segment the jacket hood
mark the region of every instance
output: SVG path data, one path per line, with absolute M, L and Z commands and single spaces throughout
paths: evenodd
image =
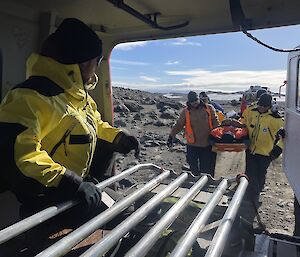
M 72 64 L 68 65 L 60 63 L 51 58 L 43 56 L 37 54 L 33 54 L 28 58 L 27 63 L 26 78 L 33 76 L 39 76 L 46 77 L 64 89 L 66 93 L 70 95 L 77 100 L 81 102 L 85 100 L 87 96 L 83 83 L 81 74 L 80 69 L 78 64 Z

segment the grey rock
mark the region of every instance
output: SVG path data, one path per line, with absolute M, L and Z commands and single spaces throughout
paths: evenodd
M 133 119 L 137 120 L 141 120 L 141 114 L 138 113 L 134 115 Z
M 168 109 L 163 112 L 162 113 L 160 116 L 160 118 L 167 119 L 177 119 L 178 117 L 178 116 L 175 111 L 171 109 Z
M 172 101 L 161 101 L 156 104 L 157 108 L 157 109 L 161 109 L 166 106 L 168 106 L 174 109 L 179 110 L 184 106 L 181 103 Z
M 117 127 L 126 127 L 127 123 L 124 121 L 120 119 L 114 121 L 114 126 Z
M 114 112 L 123 112 L 127 113 L 130 112 L 129 108 L 127 107 L 123 104 L 119 104 L 114 107 Z
M 138 112 L 143 109 L 145 108 L 140 105 L 136 103 L 132 102 L 124 102 L 124 105 L 132 112 Z

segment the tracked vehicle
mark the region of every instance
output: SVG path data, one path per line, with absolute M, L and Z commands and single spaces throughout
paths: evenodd
M 145 163 L 127 169 L 122 173 L 101 182 L 98 187 L 103 189 L 103 201 L 109 206 L 107 210 L 70 232 L 61 231 L 46 242 L 35 243 L 33 237 L 29 248 L 28 234 L 78 203 L 71 201 L 48 208 L 24 220 L 19 220 L 19 204 L 11 193 L 2 186 L 0 197 L 0 256 L 101 256 L 109 252 L 114 256 L 114 250 L 130 230 L 138 228 L 147 223 L 149 229 L 143 231 L 137 243 L 124 252 L 122 256 L 158 256 L 163 253 L 160 247 L 168 243 L 170 256 L 232 256 L 279 257 L 284 256 L 295 257 L 299 255 L 299 247 L 296 238 L 291 237 L 273 238 L 269 236 L 244 233 L 239 217 L 246 213 L 243 198 L 248 182 L 244 176 L 230 177 L 215 180 L 206 175 L 195 177 L 186 172 L 171 173 L 167 167 L 159 167 L 151 163 Z M 2 98 L 9 89 L 21 81 L 25 80 L 25 62 L 30 53 L 38 51 L 43 40 L 67 17 L 78 17 L 96 31 L 103 41 L 103 60 L 99 68 L 99 84 L 93 93 L 103 120 L 113 123 L 112 92 L 109 61 L 111 52 L 116 45 L 120 43 L 171 38 L 231 32 L 300 24 L 300 2 L 296 0 L 239 0 L 217 1 L 192 0 L 188 1 L 130 0 L 78 0 L 74 1 L 64 0 L 57 1 L 33 0 L 24 1 L 16 0 L 1 0 L 0 5 L 0 90 Z M 289 53 L 288 62 L 286 109 L 286 135 L 283 162 L 284 170 L 297 197 L 300 201 L 300 181 L 298 149 L 300 142 L 300 134 L 298 128 L 300 124 L 299 73 L 300 50 Z M 115 201 L 105 189 L 117 182 L 143 170 L 152 171 L 156 176 L 141 185 L 137 185 L 126 192 L 121 200 Z M 144 202 L 125 220 L 109 233 L 103 232 L 104 225 L 125 209 L 142 198 Z M 160 210 L 153 221 L 147 220 L 148 214 Z M 39 252 L 27 250 L 31 247 L 40 248 Z M 162 241 L 163 235 L 171 241 Z M 171 229 L 172 237 L 165 233 Z

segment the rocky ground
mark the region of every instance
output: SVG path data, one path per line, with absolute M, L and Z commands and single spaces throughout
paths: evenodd
M 140 140 L 141 146 L 141 155 L 137 160 L 131 153 L 128 156 L 118 155 L 116 163 L 116 171 L 119 172 L 139 163 L 153 163 L 166 169 L 173 170 L 178 173 L 187 167 L 185 159 L 185 144 L 182 135 L 178 135 L 178 140 L 174 148 L 169 150 L 166 145 L 166 141 L 169 133 L 184 106 L 186 100 L 184 97 L 176 99 L 169 99 L 160 94 L 154 94 L 137 90 L 133 90 L 121 88 L 114 88 L 114 96 L 115 126 L 125 129 L 134 135 Z M 262 204 L 259 209 L 259 213 L 262 221 L 270 232 L 276 232 L 288 234 L 292 234 L 294 225 L 293 206 L 293 193 L 285 175 L 282 170 L 281 158 L 272 162 L 268 170 L 265 188 L 261 195 Z M 244 170 L 244 154 L 218 153 L 216 172 L 216 177 L 234 175 Z M 220 102 L 226 112 L 239 109 L 239 104 L 236 102 L 232 104 L 229 100 Z

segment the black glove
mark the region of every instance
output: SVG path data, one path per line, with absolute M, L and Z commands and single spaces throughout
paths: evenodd
M 173 145 L 173 140 L 172 136 L 169 135 L 167 142 L 168 143 L 166 143 L 169 148 L 172 148 L 174 144 Z
M 135 150 L 135 155 L 136 159 L 139 155 L 140 153 L 140 144 L 136 137 L 129 135 L 126 134 L 122 132 L 119 133 L 121 133 L 119 142 L 117 144 L 117 151 L 124 154 L 128 154 L 131 150 Z
M 280 138 L 284 139 L 286 135 L 285 130 L 284 128 L 280 128 L 276 134 L 276 137 L 282 137 Z
M 97 188 L 95 184 L 91 182 L 82 182 L 79 187 L 77 191 L 77 195 L 79 199 L 83 204 L 88 213 L 92 211 L 95 210 L 100 207 L 101 203 L 101 191 Z
M 271 160 L 274 160 L 278 158 L 282 152 L 282 150 L 279 146 L 275 145 L 270 153 L 270 156 Z

